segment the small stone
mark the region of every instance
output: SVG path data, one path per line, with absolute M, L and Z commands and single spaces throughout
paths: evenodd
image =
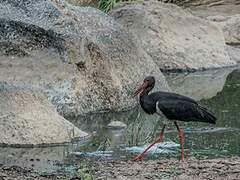
M 127 125 L 124 123 L 120 121 L 112 121 L 112 122 L 108 124 L 108 128 L 118 129 L 125 128 Z

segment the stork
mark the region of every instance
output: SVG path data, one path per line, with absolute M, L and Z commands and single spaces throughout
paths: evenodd
M 204 107 L 198 104 L 194 99 L 181 95 L 175 93 L 159 91 L 148 94 L 155 86 L 155 78 L 152 76 L 147 76 L 137 90 L 133 94 L 133 98 L 140 94 L 139 101 L 142 109 L 148 114 L 153 114 L 155 113 L 163 117 L 168 120 L 173 122 L 177 129 L 180 143 L 181 147 L 181 160 L 184 161 L 184 133 L 182 129 L 178 126 L 177 121 L 184 121 L 203 122 L 215 124 L 217 119 L 215 116 Z M 146 152 L 154 145 L 162 141 L 166 124 L 164 124 L 160 133 L 159 137 L 141 153 L 134 158 L 134 161 L 141 160 Z

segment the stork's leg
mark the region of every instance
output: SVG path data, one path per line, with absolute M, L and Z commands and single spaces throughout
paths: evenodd
M 184 133 L 182 129 L 180 129 L 176 121 L 174 121 L 174 123 L 177 128 L 180 142 L 181 148 L 181 160 L 184 161 Z
M 133 160 L 136 161 L 141 160 L 146 152 L 154 145 L 157 143 L 161 142 L 161 141 L 163 138 L 164 130 L 166 125 L 164 124 L 160 134 L 158 138 L 150 145 L 141 153 L 134 158 Z

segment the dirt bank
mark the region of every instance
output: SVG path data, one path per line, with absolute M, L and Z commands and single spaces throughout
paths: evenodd
M 240 158 L 238 157 L 226 159 L 224 158 L 221 159 L 203 160 L 192 159 L 181 162 L 175 159 L 165 160 L 159 160 L 138 162 L 114 162 L 108 163 L 104 162 L 98 162 L 99 171 L 95 175 L 96 179 L 104 179 L 103 177 L 110 179 L 129 179 L 133 180 L 142 179 L 180 179 L 184 180 L 189 179 L 240 179 Z
M 90 162 L 88 167 L 78 167 L 76 173 L 70 177 L 70 176 L 64 175 L 58 174 L 60 175 L 44 175 L 41 173 L 15 166 L 13 167 L 0 166 L 0 178 L 5 180 L 10 179 L 67 179 L 113 179 L 122 180 L 127 179 L 131 180 L 148 179 L 202 179 L 235 180 L 240 179 L 240 157 L 233 157 L 231 158 L 223 158 L 202 160 L 192 159 L 186 160 L 185 162 L 181 162 L 175 159 L 153 160 L 139 162 L 125 161 L 98 161 Z

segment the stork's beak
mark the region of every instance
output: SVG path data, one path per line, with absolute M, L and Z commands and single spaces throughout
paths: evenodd
M 141 84 L 143 85 L 140 85 L 132 95 L 132 97 L 135 97 L 148 86 L 148 82 L 146 81 Z

